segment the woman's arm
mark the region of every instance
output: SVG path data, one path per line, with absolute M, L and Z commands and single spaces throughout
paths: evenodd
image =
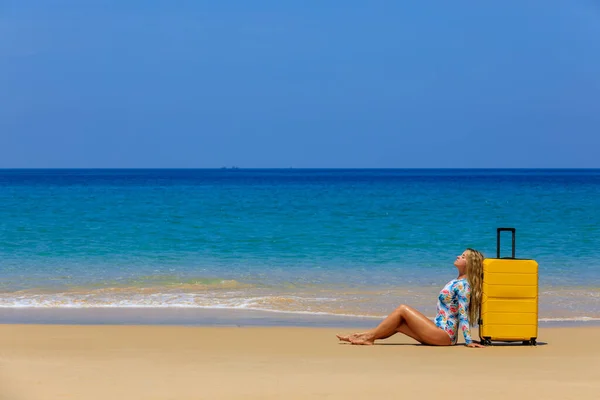
M 469 318 L 468 314 L 469 300 L 464 284 L 459 282 L 456 286 L 456 290 L 458 302 L 458 310 L 459 328 L 461 328 L 463 333 L 466 345 L 473 343 L 471 336 Z

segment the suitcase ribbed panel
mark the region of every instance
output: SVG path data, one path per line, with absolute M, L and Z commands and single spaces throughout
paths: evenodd
M 484 272 L 481 314 L 480 337 L 498 341 L 514 341 L 529 340 L 538 336 L 538 263 L 533 260 L 505 259 L 485 259 L 483 266 Z

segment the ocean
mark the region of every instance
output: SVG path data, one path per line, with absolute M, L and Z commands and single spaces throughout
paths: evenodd
M 292 315 L 383 317 L 401 303 L 413 305 L 431 318 L 435 315 L 436 296 L 443 285 L 458 275 L 452 261 L 467 247 L 477 248 L 487 256 L 496 256 L 496 227 L 516 227 L 516 256 L 539 262 L 540 321 L 600 321 L 600 170 L 498 169 L 229 169 L 148 169 L 0 170 L 0 308 L 13 310 L 40 309 L 204 309 L 277 312 Z M 502 256 L 510 254 L 510 235 L 503 236 Z

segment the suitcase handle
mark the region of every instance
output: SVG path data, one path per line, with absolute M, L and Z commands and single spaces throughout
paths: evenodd
M 497 258 L 500 258 L 500 240 L 501 232 L 506 231 L 508 231 L 512 233 L 512 256 L 511 258 L 515 259 L 515 243 L 516 229 L 514 228 L 497 228 Z

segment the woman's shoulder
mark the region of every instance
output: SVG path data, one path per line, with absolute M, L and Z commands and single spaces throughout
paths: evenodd
M 447 282 L 444 286 L 443 290 L 446 290 L 450 292 L 456 292 L 460 291 L 461 292 L 470 290 L 470 287 L 467 278 L 456 278 Z
M 469 290 L 470 288 L 467 278 L 461 278 L 459 279 L 455 279 L 451 282 L 451 286 L 454 290 L 461 291 Z

